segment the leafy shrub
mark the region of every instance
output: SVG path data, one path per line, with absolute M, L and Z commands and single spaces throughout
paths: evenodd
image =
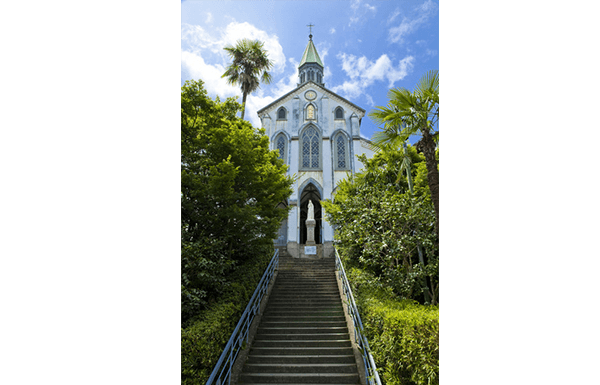
M 437 239 L 433 226 L 436 220 L 434 207 L 427 192 L 428 188 L 421 174 L 426 169 L 418 166 L 423 163 L 412 147 L 407 147 L 407 153 L 418 162 L 414 168 L 417 183 L 413 193 L 407 187 L 408 183 L 399 168 L 403 155 L 398 151 L 392 149 L 377 154 L 371 159 L 358 156 L 365 166 L 364 170 L 349 177 L 338 184 L 336 196 L 332 201 L 327 200 L 322 202 L 327 220 L 336 227 L 335 238 L 338 243 L 337 249 L 344 255 L 349 266 L 355 266 L 370 272 L 383 280 L 385 284 L 393 288 L 393 293 L 403 298 L 415 300 L 425 304 L 436 304 L 439 293 Z
M 206 383 L 224 348 L 227 343 L 263 274 L 273 254 L 273 246 L 269 248 L 265 247 L 262 255 L 251 261 L 239 266 L 230 277 L 230 281 L 222 288 L 223 296 L 217 301 L 212 303 L 195 318 L 188 327 L 182 329 L 181 361 L 182 373 L 182 385 L 200 385 Z
M 394 298 L 392 290 L 370 274 L 356 268 L 350 268 L 347 273 L 352 285 L 370 347 L 383 383 L 389 385 L 420 385 L 425 384 L 430 385 L 439 384 L 439 310 L 437 306 L 423 306 L 411 300 Z

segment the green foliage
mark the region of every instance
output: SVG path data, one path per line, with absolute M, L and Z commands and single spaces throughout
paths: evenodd
M 240 85 L 243 96 L 243 108 L 241 118 L 244 118 L 246 96 L 259 88 L 261 81 L 266 84 L 270 83 L 272 79 L 268 71 L 272 68 L 273 64 L 268 58 L 267 52 L 264 49 L 264 43 L 258 40 L 242 39 L 236 42 L 236 46 L 226 46 L 224 49 L 229 55 L 232 60 L 222 77 L 227 79 L 228 84 L 235 85 Z
M 348 277 L 352 285 L 370 347 L 382 381 L 386 385 L 432 385 L 439 384 L 439 310 L 437 306 L 426 306 L 420 305 L 410 300 L 397 299 L 392 291 L 371 274 L 356 268 L 352 268 L 347 271 Z
M 422 303 L 436 303 L 438 295 L 438 283 L 436 237 L 433 227 L 435 215 L 425 182 L 421 177 L 423 158 L 411 147 L 407 147 L 407 153 L 415 167 L 411 167 L 415 183 L 414 194 L 409 192 L 406 178 L 400 169 L 403 156 L 400 151 L 389 148 L 377 154 L 371 159 L 361 158 L 366 170 L 356 174 L 338 185 L 337 193 L 333 202 L 329 201 L 322 202 L 328 221 L 336 227 L 335 237 L 338 242 L 338 250 L 346 256 L 349 266 L 356 266 L 367 270 L 393 289 L 394 293 L 404 298 L 417 300 Z M 421 249 L 422 257 L 418 256 Z
M 234 329 L 242 313 L 251 297 L 273 254 L 273 246 L 266 248 L 261 256 L 238 267 L 232 275 L 219 300 L 214 302 L 197 317 L 191 323 L 187 328 L 182 328 L 182 345 L 181 350 L 182 384 L 189 385 L 200 385 L 206 383 Z
M 435 231 L 439 234 L 439 180 L 438 161 L 436 157 L 436 149 L 439 137 L 438 123 L 439 119 L 439 75 L 437 70 L 433 70 L 426 73 L 420 80 L 413 92 L 403 88 L 391 89 L 388 94 L 390 100 L 387 106 L 378 106 L 368 114 L 375 122 L 383 126 L 381 131 L 374 134 L 373 139 L 376 145 L 388 145 L 394 148 L 399 148 L 412 135 L 418 134 L 422 137 L 415 146 L 425 155 L 427 170 L 427 179 L 436 216 Z
M 398 147 L 414 134 L 428 135 L 435 135 L 439 118 L 439 75 L 437 70 L 433 70 L 426 73 L 420 80 L 413 92 L 403 88 L 391 89 L 388 93 L 389 102 L 387 106 L 378 106 L 368 114 L 376 123 L 383 125 L 383 130 L 373 135 L 375 143 L 381 144 L 386 142 Z
M 182 323 L 186 325 L 212 302 L 222 295 L 232 281 L 230 276 L 240 264 L 261 257 L 264 253 L 271 254 L 272 245 L 281 221 L 287 216 L 287 212 L 276 207 L 278 203 L 285 200 L 291 193 L 291 179 L 285 175 L 287 167 L 278 157 L 277 151 L 269 151 L 269 141 L 263 130 L 256 130 L 247 122 L 235 116 L 242 106 L 231 98 L 223 102 L 209 98 L 201 81 L 187 81 L 182 88 L 181 111 L 181 215 L 182 227 L 181 231 L 182 285 Z

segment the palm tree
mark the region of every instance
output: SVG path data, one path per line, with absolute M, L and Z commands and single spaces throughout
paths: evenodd
M 227 46 L 224 48 L 232 59 L 232 63 L 228 67 L 222 77 L 227 77 L 227 83 L 233 85 L 240 85 L 243 96 L 242 104 L 243 108 L 241 118 L 244 120 L 245 106 L 247 95 L 259 88 L 260 80 L 268 85 L 271 81 L 271 76 L 267 71 L 271 69 L 273 64 L 268 58 L 267 52 L 263 48 L 264 43 L 258 40 L 241 39 L 237 41 L 236 46 Z
M 439 119 L 439 76 L 437 70 L 431 70 L 422 77 L 413 93 L 404 88 L 391 89 L 388 94 L 389 102 L 386 107 L 378 106 L 368 114 L 376 123 L 383 125 L 382 130 L 373 135 L 373 141 L 378 145 L 386 144 L 398 148 L 412 135 L 418 134 L 422 137 L 416 144 L 416 149 L 424 154 L 428 173 L 427 177 L 436 216 L 435 230 L 439 236 L 439 181 L 438 162 L 435 155 L 439 133 L 437 126 Z

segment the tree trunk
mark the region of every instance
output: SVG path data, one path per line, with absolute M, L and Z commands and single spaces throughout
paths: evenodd
M 243 94 L 242 107 L 241 119 L 243 120 L 244 119 L 245 111 L 245 107 L 247 95 L 248 94 L 244 92 Z
M 417 150 L 421 151 L 424 154 L 426 162 L 428 183 L 430 189 L 432 202 L 433 202 L 436 217 L 435 230 L 437 238 L 436 245 L 439 241 L 439 180 L 438 163 L 435 157 L 435 143 L 431 134 L 428 130 L 423 130 L 423 138 L 416 144 Z

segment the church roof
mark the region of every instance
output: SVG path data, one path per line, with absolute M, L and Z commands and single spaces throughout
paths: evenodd
M 299 67 L 306 63 L 316 63 L 323 67 L 323 64 L 311 39 L 310 39 L 302 57 Z
M 338 98 L 343 101 L 360 111 L 364 114 L 366 111 L 362 108 L 344 98 L 328 89 L 312 81 L 310 81 L 301 85 L 277 99 L 271 103 L 257 111 L 257 114 L 260 116 L 262 112 L 279 103 L 286 98 L 294 94 L 298 93 L 301 89 L 313 87 L 320 88 L 323 92 Z

